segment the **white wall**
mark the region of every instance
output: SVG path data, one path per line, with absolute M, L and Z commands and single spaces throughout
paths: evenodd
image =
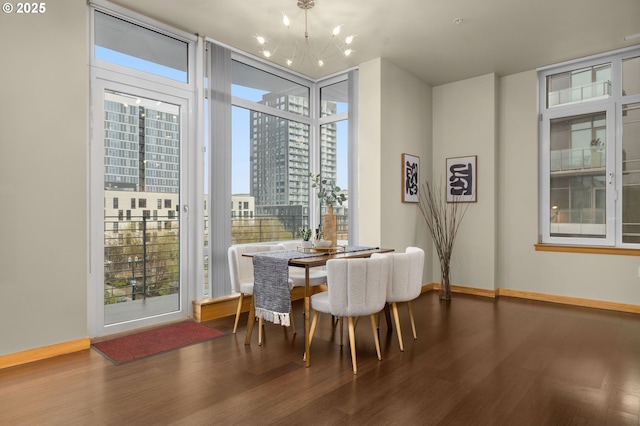
M 431 174 L 432 115 L 431 106 L 431 87 L 387 60 L 377 59 L 360 65 L 359 112 L 359 213 L 361 242 L 365 244 L 378 245 L 402 251 L 408 246 L 419 246 L 427 252 L 427 263 L 425 270 L 426 282 L 431 282 L 431 258 L 432 244 L 416 203 L 402 203 L 402 179 L 401 154 L 407 153 L 420 157 L 420 176 L 422 181 Z
M 435 87 L 433 93 L 433 169 L 432 180 L 437 185 L 445 185 L 446 173 L 446 158 L 477 155 L 477 202 L 469 204 L 455 243 L 451 264 L 451 284 L 488 290 L 494 290 L 496 285 L 497 221 L 497 205 L 498 183 L 496 179 L 497 133 L 497 82 L 494 73 L 483 76 Z M 433 280 L 440 282 L 439 269 Z M 434 265 L 439 266 L 435 253 Z
M 499 287 L 545 294 L 637 305 L 640 305 L 640 279 L 638 275 L 640 257 L 633 256 L 545 252 L 535 252 L 534 244 L 538 242 L 538 157 L 537 78 L 535 70 L 503 77 L 500 82 L 500 133 L 498 170 L 500 179 L 499 214 Z
M 380 245 L 382 240 L 381 229 L 381 211 L 380 207 L 382 199 L 380 188 L 382 176 L 381 172 L 382 164 L 382 119 L 381 113 L 382 91 L 382 60 L 379 58 L 359 65 L 358 140 L 358 200 L 351 199 L 350 204 L 357 203 L 359 230 L 359 245 Z
M 74 0 L 57 0 L 46 4 L 46 13 L 38 15 L 1 14 L 0 19 L 0 50 L 2 54 L 0 76 L 0 193 L 2 216 L 0 223 L 0 355 L 7 354 L 87 337 L 87 222 L 86 205 L 87 171 L 87 107 L 88 103 L 87 8 L 85 2 Z

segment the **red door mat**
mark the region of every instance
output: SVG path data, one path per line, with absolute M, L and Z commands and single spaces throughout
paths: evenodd
M 92 347 L 115 364 L 119 365 L 179 348 L 213 339 L 226 334 L 220 331 L 194 322 L 185 322 L 179 324 L 143 332 L 92 344 Z

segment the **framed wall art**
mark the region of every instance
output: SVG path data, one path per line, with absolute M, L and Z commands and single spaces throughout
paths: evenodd
M 418 203 L 419 201 L 418 195 L 419 185 L 419 157 L 404 153 L 402 155 L 402 202 L 411 203 Z
M 447 202 L 477 202 L 477 156 L 468 156 L 464 157 L 446 158 L 446 174 Z

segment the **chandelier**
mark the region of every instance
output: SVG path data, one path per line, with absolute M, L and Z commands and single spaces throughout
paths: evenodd
M 282 35 L 282 31 L 269 38 L 256 34 L 255 38 L 261 47 L 260 54 L 269 59 L 281 58 L 286 65 L 290 67 L 301 64 L 306 61 L 310 61 L 318 66 L 322 67 L 328 61 L 337 56 L 348 57 L 354 52 L 352 45 L 355 35 L 350 35 L 343 39 L 339 37 L 343 25 L 337 25 L 330 33 L 331 37 L 329 41 L 320 46 L 318 41 L 310 40 L 308 25 L 308 13 L 315 5 L 315 0 L 297 0 L 297 6 L 304 11 L 304 38 L 295 35 L 291 28 L 291 19 L 283 12 L 283 20 L 285 36 Z M 288 38 L 289 43 L 285 43 Z

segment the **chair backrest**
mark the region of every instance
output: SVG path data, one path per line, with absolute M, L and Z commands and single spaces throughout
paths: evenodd
M 386 299 L 388 269 L 389 261 L 387 257 L 373 257 L 371 258 L 343 259 L 332 259 L 327 262 L 327 279 L 328 295 L 331 314 L 337 316 L 361 316 L 376 313 L 383 309 Z
M 425 255 L 423 249 L 416 247 L 407 247 L 404 253 L 373 254 L 372 257 L 384 256 L 388 257 L 390 261 L 389 268 L 389 280 L 387 292 L 387 302 L 401 302 L 410 301 L 418 297 L 421 293 Z
M 280 245 L 264 245 L 257 244 L 253 245 L 242 245 L 229 247 L 228 252 L 228 261 L 233 292 L 240 292 L 241 283 L 253 282 L 254 278 L 253 271 L 253 259 L 250 257 L 243 256 L 244 253 L 255 253 L 269 251 L 284 250 L 284 247 Z
M 290 241 L 288 242 L 281 242 L 278 244 L 284 246 L 284 250 L 296 250 L 300 243 L 299 241 Z

